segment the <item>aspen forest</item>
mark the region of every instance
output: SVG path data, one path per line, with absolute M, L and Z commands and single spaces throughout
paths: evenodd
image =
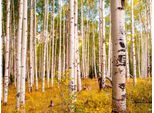
M 151 28 L 152 24 L 152 0 L 0 0 L 0 113 L 152 113 L 152 30 Z

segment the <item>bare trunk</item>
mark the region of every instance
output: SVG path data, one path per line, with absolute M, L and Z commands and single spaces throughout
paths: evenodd
M 58 60 L 59 58 L 58 65 L 58 79 L 60 82 L 61 78 L 61 73 L 62 69 L 60 68 L 62 68 L 61 61 L 61 55 L 62 57 L 61 50 L 61 41 L 62 43 L 61 38 L 61 15 L 62 9 L 61 11 L 62 7 L 61 9 L 62 5 L 61 7 L 62 3 L 62 2 L 63 1 L 59 0 L 59 10 L 60 20 L 58 21 L 60 21 L 59 34 L 59 56 Z
M 52 58 L 51 63 L 52 61 L 51 68 L 51 85 L 53 88 L 53 83 L 54 79 L 53 81 L 54 77 L 54 66 L 55 68 L 54 63 L 54 56 L 55 58 L 54 53 L 54 40 L 55 42 L 54 37 L 54 5 L 55 1 L 53 0 L 52 5 Z
M 34 43 L 33 28 L 33 21 L 34 23 L 33 18 L 34 20 L 33 16 L 34 12 L 33 11 L 33 5 L 34 1 L 32 0 L 31 1 L 30 16 L 30 81 L 29 88 L 29 92 L 32 92 L 33 83 L 34 73 Z
M 126 55 L 125 32 L 125 16 L 124 5 L 124 1 L 122 0 L 115 0 L 111 1 L 111 18 L 112 28 L 111 32 L 112 40 L 112 49 L 113 53 L 112 56 L 113 60 L 112 67 L 113 65 L 112 80 L 112 112 L 126 112 L 126 92 L 125 85 L 126 67 Z
M 3 68 L 2 70 L 3 67 L 2 64 L 3 66 L 2 61 L 2 57 L 3 53 L 2 55 L 3 49 L 3 45 L 2 47 L 3 42 L 2 35 L 2 13 L 0 13 L 0 109 L 1 111 L 1 107 L 2 93 L 3 95 L 2 90 L 2 80 L 3 82 L 2 77 L 3 73 L 2 75 L 3 71 L 2 73 Z M 0 0 L 0 12 L 2 12 L 2 0 Z
M 24 8 L 23 16 L 24 20 L 23 21 L 23 33 L 22 38 L 23 36 L 22 47 L 22 58 L 21 67 L 22 65 L 21 70 L 21 83 L 20 86 L 21 84 L 20 90 L 21 100 L 20 100 L 22 105 L 25 105 L 25 87 L 26 89 L 25 84 L 25 79 L 27 71 L 26 70 L 26 65 L 27 61 L 26 63 L 27 55 L 27 0 L 24 0 L 23 5 L 24 3 L 23 10 Z
M 38 90 L 38 65 L 37 58 L 38 60 L 37 53 L 37 46 L 36 33 L 36 0 L 34 0 L 34 30 L 33 28 L 34 32 L 34 38 L 35 42 L 33 43 L 35 43 L 34 48 L 35 46 L 34 50 L 35 48 L 35 80 L 36 86 L 36 90 Z
M 105 86 L 105 80 L 106 70 L 106 66 L 105 51 L 105 18 L 104 13 L 105 15 L 104 11 L 105 13 L 104 6 L 104 0 L 99 0 L 99 19 L 100 17 L 99 24 L 100 22 L 99 31 L 99 73 L 101 73 L 102 81 L 103 81 L 102 84 L 103 89 Z
M 133 77 L 134 85 L 135 85 L 137 81 L 136 78 L 136 56 L 135 47 L 135 43 L 134 30 L 134 7 L 133 3 L 134 5 L 134 0 L 132 0 L 131 3 L 131 9 L 132 23 L 132 40 L 133 54 Z
M 16 106 L 17 110 L 19 110 L 20 104 L 20 84 L 21 80 L 20 82 L 21 78 L 21 44 L 22 40 L 21 42 L 22 38 L 22 29 L 23 15 L 23 0 L 20 0 L 19 11 L 19 18 L 18 22 L 19 20 L 18 27 L 17 42 L 17 47 L 18 45 L 17 52 L 17 92 L 16 96 L 17 100 L 16 103 L 17 101 Z
M 71 100 L 70 109 L 71 112 L 74 112 L 75 108 L 74 110 L 74 105 L 76 98 L 75 100 L 76 96 L 75 98 L 75 93 L 76 89 L 74 88 L 76 88 L 75 83 L 75 77 L 74 62 L 75 64 L 74 57 L 75 51 L 73 50 L 75 50 L 74 46 L 75 48 L 74 33 L 74 0 L 71 0 L 70 3 L 70 48 L 69 53 L 70 51 L 69 55 L 70 53 L 69 59 L 70 57 L 70 69 L 69 67 L 70 71 L 70 96 Z

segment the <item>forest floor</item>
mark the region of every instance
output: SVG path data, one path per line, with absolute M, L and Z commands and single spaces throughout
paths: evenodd
M 44 93 L 41 92 L 41 80 L 40 83 L 39 90 L 37 91 L 33 91 L 32 93 L 28 93 L 28 87 L 26 90 L 26 105 L 25 107 L 26 113 L 68 113 L 68 108 L 70 101 L 68 100 L 70 100 L 68 96 L 68 87 L 67 83 L 69 81 L 65 80 L 58 86 L 56 82 L 55 85 L 52 89 L 51 87 L 47 88 L 46 89 Z M 97 79 L 83 79 L 82 82 L 84 88 L 85 89 L 78 93 L 77 94 L 76 109 L 76 113 L 111 113 L 112 105 L 112 97 L 111 88 L 107 88 L 101 91 L 99 91 Z M 151 113 L 152 111 L 152 78 L 149 78 L 145 79 L 137 79 L 137 85 L 133 87 L 133 82 L 131 79 L 127 81 L 126 88 L 127 86 L 127 109 L 128 113 Z M 9 88 L 8 103 L 6 106 L 2 105 L 2 113 L 17 113 L 16 109 L 15 111 L 16 99 L 15 97 L 16 93 L 15 86 L 10 84 Z M 53 107 L 49 107 L 51 99 L 53 101 L 54 105 Z M 21 109 L 22 113 L 23 109 Z

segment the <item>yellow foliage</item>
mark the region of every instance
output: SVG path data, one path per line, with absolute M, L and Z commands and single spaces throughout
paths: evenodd
M 65 78 L 58 87 L 58 83 L 54 84 L 54 88 L 46 88 L 45 92 L 43 94 L 41 91 L 41 81 L 39 81 L 39 89 L 40 90 L 36 91 L 34 89 L 32 93 L 28 93 L 28 83 L 26 86 L 26 102 L 25 109 L 26 113 L 55 113 L 67 113 L 69 112 L 68 107 L 70 102 L 68 93 L 69 95 L 68 85 L 69 81 Z M 110 89 L 104 89 L 103 91 L 99 91 L 97 80 L 98 79 L 83 79 L 82 82 L 83 87 L 87 87 L 89 89 L 81 90 L 83 91 L 77 93 L 77 97 L 75 113 L 111 113 L 112 109 L 112 90 Z M 126 86 L 127 88 L 127 107 L 128 113 L 151 113 L 152 109 L 152 103 L 151 105 L 152 99 L 152 80 L 153 79 L 150 78 L 146 79 L 138 79 L 137 81 L 137 85 L 133 87 L 133 81 L 131 80 L 128 81 Z M 16 102 L 16 96 L 15 98 L 16 93 L 16 89 L 13 85 L 9 87 L 9 91 L 8 102 L 7 106 L 2 106 L 2 113 L 18 113 L 15 108 Z M 54 107 L 53 108 L 49 107 L 51 99 L 54 103 Z M 22 112 L 23 109 L 22 109 L 18 112 Z

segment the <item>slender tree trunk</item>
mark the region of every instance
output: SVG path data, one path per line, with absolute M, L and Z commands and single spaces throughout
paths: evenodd
M 35 45 L 34 44 L 35 49 L 34 47 L 35 51 L 35 80 L 36 86 L 36 90 L 38 90 L 38 65 L 37 58 L 38 60 L 37 53 L 37 46 L 36 33 L 37 32 L 36 29 L 36 0 L 34 0 L 34 30 L 33 28 L 34 32 L 33 30 L 34 35 Z
M 4 84 L 4 104 L 7 104 L 8 98 L 8 91 L 9 77 L 10 76 L 9 73 L 9 68 L 10 70 L 9 64 L 10 66 L 9 61 L 9 56 L 10 50 L 9 52 L 10 46 L 9 48 L 10 44 L 9 41 L 10 43 L 10 0 L 7 0 L 7 21 L 6 25 L 7 23 L 6 28 L 6 46 L 5 50 L 6 48 L 5 53 L 5 69 Z
M 23 19 L 24 17 L 23 22 L 23 33 L 22 38 L 23 36 L 22 47 L 22 61 L 21 66 L 22 64 L 21 71 L 21 84 L 19 85 L 21 85 L 20 89 L 21 99 L 21 104 L 24 105 L 25 105 L 25 87 L 26 89 L 25 84 L 25 82 L 26 72 L 27 74 L 26 70 L 26 66 L 27 52 L 27 0 L 24 0 L 23 3 L 24 4 L 23 7 L 24 12 L 23 13 Z
M 45 68 L 46 64 L 46 60 L 47 50 L 46 51 L 47 47 L 48 33 L 48 0 L 45 0 L 45 10 L 44 23 L 44 49 L 43 62 L 43 71 L 42 84 L 42 92 L 46 91 L 45 90 L 45 76 L 46 72 L 45 74 L 46 70 Z
M 93 29 L 92 29 L 92 34 L 93 34 L 93 57 L 92 57 L 93 58 L 93 69 L 94 69 L 94 77 L 96 78 L 97 77 L 97 72 L 96 72 L 96 52 L 95 51 L 96 48 L 95 48 L 95 33 L 94 33 L 94 27 L 93 27 Z M 94 26 L 94 25 L 93 25 Z
M 132 20 L 132 39 L 133 53 L 133 75 L 134 85 L 135 85 L 137 81 L 136 78 L 136 58 L 135 47 L 135 43 L 134 30 L 134 7 L 133 3 L 134 5 L 134 0 L 132 0 L 131 3 L 131 14 L 132 18 L 131 16 Z
M 51 84 L 53 88 L 53 83 L 54 79 L 53 81 L 54 77 L 54 66 L 55 68 L 54 63 L 54 56 L 55 58 L 54 53 L 54 40 L 55 42 L 54 37 L 54 5 L 55 1 L 53 0 L 52 5 L 52 58 L 51 63 L 52 61 L 51 68 Z
M 21 49 L 22 45 L 21 47 L 22 37 L 22 29 L 23 15 L 23 0 L 20 0 L 19 9 L 19 18 L 18 22 L 19 20 L 18 24 L 18 28 L 17 41 L 17 47 L 18 45 L 17 52 L 17 90 L 16 99 L 17 97 L 16 106 L 17 110 L 19 110 L 20 104 L 20 84 L 21 80 L 20 82 L 21 78 L 21 66 L 22 68 L 21 61 Z
M 74 57 L 75 51 L 73 50 L 75 50 L 74 46 L 75 48 L 74 33 L 74 0 L 71 0 L 70 3 L 70 48 L 69 53 L 70 51 L 69 55 L 70 54 L 69 58 L 70 60 L 70 69 L 69 67 L 70 71 L 70 96 L 71 100 L 70 109 L 71 112 L 74 112 L 75 108 L 74 110 L 74 105 L 76 98 L 75 100 L 76 96 L 75 98 L 75 93 L 76 89 L 74 88 L 76 88 L 75 83 L 75 77 L 74 62 L 75 64 Z
M 3 68 L 2 59 L 3 53 L 2 55 L 3 49 L 3 45 L 2 32 L 2 13 L 0 13 L 0 109 L 1 111 L 1 106 L 2 96 L 3 92 L 2 94 L 2 80 L 3 82 L 2 78 L 3 72 L 2 73 Z M 0 12 L 2 12 L 2 0 L 0 0 Z
M 109 41 L 109 45 L 108 49 L 109 47 L 108 52 L 108 75 L 107 73 L 108 77 L 111 77 L 112 73 L 111 74 L 112 66 L 111 67 L 112 63 L 111 65 L 112 59 L 112 49 L 111 36 L 111 13 L 110 16 L 110 28 Z
M 112 66 L 113 64 L 112 81 L 112 112 L 117 113 L 122 112 L 126 112 L 126 92 L 125 85 L 126 67 L 126 55 L 125 32 L 125 16 L 124 5 L 124 1 L 122 0 L 115 0 L 111 1 L 111 18 L 112 28 L 111 32 L 112 40 L 112 49 L 113 53 L 112 55 L 113 61 Z
M 32 92 L 33 83 L 34 73 L 34 41 L 33 30 L 34 26 L 33 28 L 34 17 L 33 19 L 34 11 L 33 6 L 34 0 L 31 0 L 31 1 L 30 5 L 31 3 L 30 11 L 30 81 L 29 88 L 29 92 Z
M 81 30 L 82 44 L 82 77 L 86 76 L 85 75 L 85 63 L 84 59 L 85 55 L 84 48 L 85 50 L 84 45 L 84 32 L 83 28 L 84 24 L 83 19 L 83 0 L 81 0 Z
M 99 38 L 99 72 L 101 73 L 102 81 L 102 86 L 104 89 L 105 85 L 105 78 L 106 70 L 105 65 L 106 67 L 105 51 L 105 18 L 104 13 L 105 15 L 104 11 L 105 13 L 104 9 L 105 11 L 104 4 L 104 0 L 99 0 L 99 6 L 100 10 L 99 14 L 100 18 L 99 16 L 100 19 L 99 22 L 100 22 L 99 31 L 100 29 L 99 34 L 100 32 L 99 36 L 100 40 Z
M 76 0 L 74 0 L 74 26 L 75 24 L 74 29 L 74 33 L 75 47 L 75 66 L 76 76 L 76 80 L 74 81 L 77 81 L 77 85 L 76 83 L 77 89 L 79 91 L 81 91 L 82 88 L 81 83 L 81 78 L 80 67 L 80 63 L 79 50 L 79 46 L 78 42 L 79 44 L 78 31 L 78 1 Z
M 59 34 L 59 52 L 58 65 L 58 79 L 60 82 L 61 78 L 61 74 L 62 68 L 61 70 L 62 66 L 61 63 L 62 65 L 61 60 L 61 55 L 62 57 L 61 50 L 61 42 L 62 44 L 61 37 L 61 33 L 62 35 L 61 30 L 61 25 L 62 27 L 61 23 L 61 19 L 62 15 L 61 17 L 62 7 L 61 9 L 62 5 L 61 7 L 62 3 L 62 2 L 63 1 L 59 0 L 59 12 L 60 18 L 59 23 L 60 21 Z
M 65 40 L 66 36 L 65 38 L 66 28 L 65 30 L 66 26 L 66 20 L 63 20 L 63 75 L 65 75 L 65 63 L 66 65 L 65 56 L 66 58 L 65 51 L 65 43 L 66 41 Z M 65 19 L 65 10 L 63 11 L 64 17 Z

